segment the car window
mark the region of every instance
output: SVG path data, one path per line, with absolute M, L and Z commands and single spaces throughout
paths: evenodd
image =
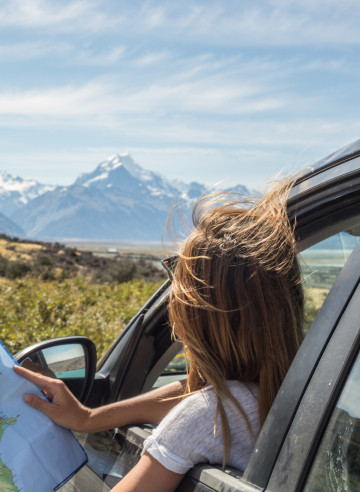
M 186 360 L 186 356 L 184 351 L 184 347 L 181 347 L 176 355 L 164 369 L 161 374 L 155 382 L 152 388 L 156 388 L 178 380 L 183 379 L 187 376 L 186 366 L 187 362 Z
M 360 490 L 360 354 L 358 354 L 356 360 L 340 395 L 324 433 L 304 488 L 304 492 L 318 492 L 322 491 L 335 492 L 354 492 Z
M 300 254 L 300 264 L 305 296 L 305 322 L 304 331 L 308 330 L 342 268 L 358 241 L 359 237 L 346 232 L 341 232 L 307 249 Z
M 305 300 L 305 318 L 304 331 L 307 332 L 347 259 L 356 245 L 359 239 L 356 235 L 345 232 L 341 232 L 305 250 L 299 255 L 301 271 L 301 275 L 304 288 Z M 155 382 L 153 388 L 156 388 L 177 380 L 182 379 L 186 376 L 186 364 L 183 348 L 178 353 L 164 369 L 161 374 Z

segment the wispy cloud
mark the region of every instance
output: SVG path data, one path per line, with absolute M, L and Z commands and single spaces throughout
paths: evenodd
M 197 2 L 190 8 L 183 8 L 183 3 L 176 13 L 170 6 L 167 11 L 167 15 L 163 14 L 163 27 L 167 26 L 169 30 L 186 31 L 192 39 L 202 39 L 211 33 L 210 44 L 212 39 L 218 43 L 238 46 L 250 44 L 254 46 L 283 45 L 311 45 L 315 42 L 324 45 L 329 43 L 343 44 L 352 43 L 357 45 L 360 41 L 360 34 L 358 28 L 358 22 L 360 14 L 360 4 L 352 0 L 340 2 L 321 0 L 317 2 L 286 2 L 274 0 L 253 3 L 249 1 L 242 2 L 241 7 L 236 1 L 228 2 L 220 7 L 217 2 Z
M 180 35 L 182 44 L 191 43 L 223 44 L 237 46 L 245 46 L 249 44 L 257 46 L 281 45 L 310 46 L 316 43 L 321 45 L 334 44 L 360 44 L 360 37 L 358 23 L 360 16 L 360 4 L 355 0 L 344 0 L 340 2 L 333 0 L 320 0 L 316 2 L 306 0 L 302 2 L 274 0 L 264 0 L 260 2 L 231 0 L 221 5 L 216 0 L 186 0 L 177 3 L 171 2 L 154 4 L 146 1 L 122 2 L 118 4 L 104 0 L 64 0 L 60 1 L 40 0 L 15 0 L 4 3 L 0 10 L 0 26 L 30 29 L 43 29 L 61 32 L 119 32 L 124 35 L 135 36 L 146 33 L 150 34 L 155 38 L 174 43 Z
M 9 41 L 0 45 L 0 60 L 13 63 L 15 62 L 44 59 L 56 57 L 58 63 L 69 66 L 111 66 L 119 62 L 123 57 L 126 52 L 126 46 L 101 47 L 100 49 L 96 47 L 87 47 L 77 46 L 70 41 L 66 42 L 58 40 L 51 40 L 49 41 L 31 41 L 17 42 L 13 43 Z
M 49 55 L 54 56 L 63 56 L 72 52 L 72 46 L 68 43 L 64 42 L 50 43 L 39 41 L 28 41 L 26 42 L 11 43 L 11 42 L 0 44 L 0 60 L 13 62 L 20 61 L 43 58 Z
M 123 86 L 120 80 L 118 85 L 105 82 L 90 82 L 79 87 L 69 86 L 48 89 L 7 91 L 0 92 L 0 114 L 4 115 L 51 116 L 60 120 L 65 117 L 99 115 L 99 113 L 121 117 L 125 114 L 144 116 L 149 114 L 174 113 L 210 114 L 215 113 L 219 115 L 246 114 L 262 112 L 282 107 L 285 102 L 278 96 L 267 95 L 260 83 L 256 85 L 233 83 L 226 82 L 218 77 L 213 78 L 183 82 L 176 84 L 165 81 L 152 84 L 148 87 L 142 86 L 131 88 L 127 85 Z
M 45 90 L 2 91 L 0 94 L 0 115 L 53 116 L 59 119 L 65 116 L 69 117 L 77 115 L 87 115 L 96 113 L 96 107 L 99 111 L 98 103 L 99 99 L 99 87 L 93 84 L 88 84 L 83 87 L 77 88 L 67 87 Z
M 76 51 L 72 60 L 69 61 L 70 64 L 77 64 L 91 66 L 111 66 L 119 62 L 123 57 L 126 52 L 126 46 L 118 46 L 107 49 L 100 50 L 81 49 Z
M 5 27 L 20 27 L 30 29 L 44 28 L 48 30 L 57 30 L 61 32 L 68 32 L 77 30 L 84 31 L 82 30 L 101 31 L 107 27 L 110 28 L 115 26 L 115 19 L 101 11 L 101 2 L 90 0 L 58 1 L 42 0 L 14 0 L 11 2 L 6 2 L 0 9 L 0 26 Z
M 152 4 L 143 3 L 137 19 L 137 27 L 149 31 L 159 37 L 167 35 L 171 41 L 176 36 L 183 35 L 182 41 L 186 43 L 186 39 L 191 42 L 207 40 L 207 44 L 221 44 L 239 46 L 251 44 L 257 46 L 282 45 L 311 45 L 315 42 L 321 45 L 332 44 L 360 44 L 360 33 L 358 29 L 358 22 L 360 14 L 360 4 L 354 0 L 345 0 L 341 2 L 322 0 L 315 2 L 307 1 L 303 2 L 271 0 L 259 2 L 248 1 L 238 2 L 229 0 L 226 4 L 219 5 L 217 1 L 212 0 L 202 1 L 184 1 L 179 3 L 167 3 L 160 6 Z
M 162 52 L 157 52 L 147 53 L 135 60 L 135 64 L 139 66 L 143 66 L 143 67 L 152 65 L 160 63 L 170 59 L 171 58 L 171 54 L 167 51 L 160 51 Z
M 51 118 L 50 124 L 78 123 L 119 127 L 126 117 L 146 122 L 149 116 L 167 124 L 182 121 L 184 126 L 189 125 L 186 120 L 204 125 L 202 118 L 216 118 L 219 126 L 226 117 L 257 117 L 288 112 L 287 120 L 295 113 L 299 116 L 309 112 L 314 116 L 317 107 L 320 111 L 325 92 L 323 88 L 317 93 L 303 94 L 289 84 L 289 78 L 305 72 L 337 71 L 345 66 L 345 61 L 335 58 L 324 60 L 297 56 L 287 60 L 268 57 L 245 59 L 238 54 L 217 58 L 210 54 L 182 57 L 167 51 L 151 52 L 140 58 L 132 57 L 124 45 L 107 50 L 103 48 L 95 51 L 91 48 L 74 52 L 72 47 L 65 43 L 57 48 L 63 56 L 63 64 L 98 66 L 111 66 L 121 60 L 121 68 L 116 72 L 92 79 L 88 77 L 86 82 L 71 83 L 28 90 L 20 86 L 0 90 L 0 113 L 1 117 L 22 116 L 29 118 Z M 29 44 L 14 45 L 13 52 L 20 55 L 21 47 L 26 48 L 29 55 L 38 56 L 53 50 L 53 44 L 35 43 Z M 0 59 L 6 55 L 6 46 L 0 46 Z M 157 66 L 154 72 L 141 72 L 153 65 Z M 31 121 L 26 118 L 22 124 L 26 126 Z

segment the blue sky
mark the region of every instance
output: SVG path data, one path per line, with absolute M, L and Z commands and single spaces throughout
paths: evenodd
M 195 180 L 211 185 L 222 180 L 256 187 L 281 171 L 292 172 L 322 157 L 360 137 L 359 94 L 360 1 L 354 0 L 253 1 L 241 0 L 144 1 L 134 0 L 0 0 L 0 169 L 27 179 L 34 178 L 44 183 L 71 184 L 80 173 L 91 171 L 101 161 L 117 153 L 129 152 L 141 166 L 189 182 Z

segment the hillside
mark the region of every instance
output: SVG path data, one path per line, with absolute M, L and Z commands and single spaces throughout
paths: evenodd
M 158 258 L 144 254 L 138 254 L 136 260 L 127 254 L 117 254 L 110 258 L 95 254 L 89 251 L 78 250 L 77 248 L 65 246 L 64 244 L 37 241 L 21 240 L 0 234 L 0 277 L 6 277 L 12 279 L 26 277 L 35 277 L 44 280 L 56 279 L 60 281 L 70 277 L 81 276 L 93 282 L 124 282 L 135 279 L 144 279 L 148 281 L 157 281 L 165 278 L 163 271 L 157 266 Z

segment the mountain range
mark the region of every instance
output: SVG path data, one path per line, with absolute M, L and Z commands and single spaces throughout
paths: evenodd
M 139 165 L 127 154 L 120 154 L 100 163 L 94 171 L 80 175 L 71 186 L 51 186 L 41 184 L 33 180 L 29 181 L 0 172 L 0 231 L 8 235 L 33 239 L 52 240 L 80 239 L 93 240 L 125 240 L 160 241 L 170 209 L 176 203 L 181 203 L 181 211 L 186 217 L 196 200 L 208 190 L 205 186 L 196 182 L 188 184 L 178 180 L 172 181 L 159 174 L 143 168 Z M 230 190 L 243 194 L 249 193 L 245 186 L 237 185 Z

